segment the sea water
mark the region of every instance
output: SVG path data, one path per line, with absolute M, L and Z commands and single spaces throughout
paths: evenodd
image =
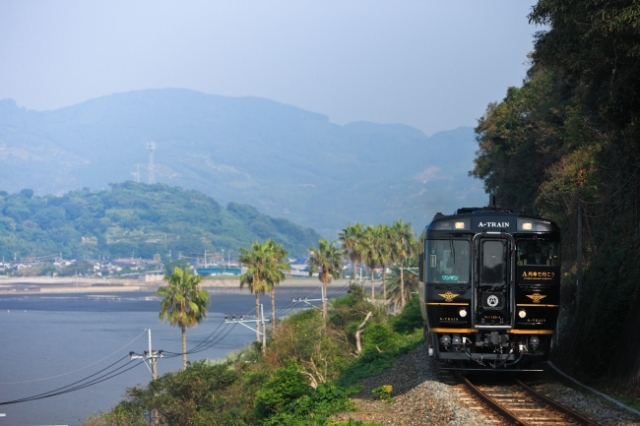
M 150 329 L 153 349 L 176 353 L 181 353 L 181 330 L 157 319 L 160 299 L 148 292 L 102 293 L 97 290 L 91 294 L 50 294 L 0 295 L 0 415 L 0 425 L 79 425 L 91 415 L 110 409 L 125 397 L 126 389 L 138 385 L 146 385 L 151 377 L 148 366 L 138 360 L 124 366 L 130 360 L 129 353 L 141 354 L 148 349 L 148 335 L 145 330 Z M 188 356 L 190 361 L 201 359 L 221 359 L 231 352 L 243 348 L 255 339 L 254 323 L 236 324 L 225 323 L 225 316 L 244 315 L 247 320 L 255 318 L 255 296 L 247 292 L 222 288 L 209 290 L 211 301 L 208 318 L 196 327 L 187 329 L 187 347 L 192 348 L 204 341 L 208 349 Z M 304 297 L 321 299 L 320 286 L 281 287 L 276 294 L 276 313 L 281 316 L 305 307 L 309 308 L 308 304 L 292 302 L 292 298 Z M 13 401 L 65 390 L 70 384 L 83 385 L 86 378 L 102 380 L 99 376 L 112 371 L 119 375 L 81 389 L 62 394 L 24 402 L 5 404 Z M 158 374 L 178 371 L 183 363 L 180 355 L 158 359 Z M 345 293 L 347 288 L 334 286 L 330 291 L 329 298 Z M 268 296 L 261 296 L 266 316 L 270 317 L 270 301 Z

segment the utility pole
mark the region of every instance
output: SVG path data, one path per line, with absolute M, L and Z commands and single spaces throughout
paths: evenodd
M 576 267 L 577 271 L 576 284 L 576 305 L 579 305 L 582 280 L 582 256 L 583 252 L 582 245 L 583 245 L 582 238 L 582 206 L 580 200 L 578 200 L 578 204 L 577 237 L 577 252 Z
M 152 349 L 151 329 L 147 329 L 148 335 L 148 350 L 144 351 L 143 355 L 136 355 L 134 352 L 130 352 L 130 359 L 143 359 L 147 367 L 150 371 L 152 376 L 152 381 L 154 381 L 158 378 L 157 363 L 157 359 L 162 357 L 162 350 L 158 351 Z M 156 425 L 159 424 L 159 414 L 157 410 L 153 408 L 152 413 L 152 424 Z M 147 364 L 146 360 L 150 360 L 151 367 Z
M 296 298 L 292 298 L 292 302 L 297 303 L 301 302 L 306 304 L 313 308 L 320 309 L 319 307 L 309 302 L 323 302 L 327 300 L 324 296 L 324 290 L 322 286 L 321 288 L 321 298 L 319 299 L 308 299 L 307 297 L 303 298 L 300 297 Z
M 224 322 L 227 323 L 236 323 L 241 325 L 251 330 L 256 332 L 259 336 L 262 336 L 262 351 L 265 352 L 266 350 L 266 324 L 264 320 L 263 310 L 263 306 L 264 305 L 260 304 L 260 318 L 256 314 L 256 318 L 252 320 L 244 319 L 244 316 L 240 316 L 237 320 L 234 314 L 230 317 L 225 317 Z M 246 323 L 255 323 L 261 324 L 262 332 L 258 331 L 255 329 L 245 324 Z
M 260 308 L 260 317 L 262 324 L 262 353 L 266 352 L 266 324 L 264 319 L 264 315 L 263 306 L 261 303 Z
M 148 350 L 144 351 L 143 355 L 137 355 L 133 352 L 130 352 L 130 359 L 143 359 L 150 371 L 152 376 L 152 380 L 156 380 L 158 376 L 157 367 L 157 359 L 162 357 L 162 350 L 158 351 L 152 349 L 151 329 L 147 329 L 148 335 Z M 146 363 L 147 360 L 149 360 L 151 365 L 150 367 Z
M 152 349 L 151 329 L 148 329 L 148 355 L 151 360 L 151 368 L 152 380 L 156 380 L 158 376 L 157 367 L 157 360 L 156 351 Z

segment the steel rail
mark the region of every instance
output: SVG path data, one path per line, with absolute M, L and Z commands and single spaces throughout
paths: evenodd
M 521 426 L 534 426 L 529 423 L 521 419 L 516 415 L 471 383 L 467 378 L 456 372 L 454 374 L 458 380 L 462 383 L 478 397 L 482 401 L 488 405 L 491 409 L 513 424 Z
M 556 410 L 561 412 L 569 416 L 581 424 L 589 426 L 601 426 L 600 424 L 588 418 L 574 410 L 538 392 L 524 383 L 518 379 L 513 380 L 533 396 L 539 399 L 552 407 Z

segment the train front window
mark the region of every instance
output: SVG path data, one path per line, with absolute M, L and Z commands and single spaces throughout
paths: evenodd
M 470 274 L 470 245 L 469 241 L 463 240 L 427 240 L 426 245 L 427 282 L 434 283 L 441 283 L 445 282 L 454 283 L 468 283 Z
M 553 241 L 534 240 L 529 239 L 525 240 L 519 240 L 517 243 L 517 259 L 518 265 L 522 265 L 555 266 L 559 266 L 559 252 L 558 243 Z
M 497 284 L 505 282 L 505 265 L 506 255 L 505 244 L 501 241 L 489 240 L 482 243 L 482 259 L 481 282 L 487 284 Z

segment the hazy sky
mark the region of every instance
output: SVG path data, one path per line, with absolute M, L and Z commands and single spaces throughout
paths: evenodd
M 527 16 L 535 0 L 402 1 L 352 0 L 157 1 L 65 1 L 0 0 L 0 98 L 13 98 L 22 107 L 39 110 L 54 109 L 113 93 L 149 88 L 189 88 L 210 94 L 263 97 L 328 115 L 331 121 L 340 124 L 361 120 L 383 123 L 402 123 L 415 126 L 428 134 L 476 123 L 489 102 L 502 100 L 509 86 L 520 85 L 527 69 L 527 55 L 532 49 L 533 33 L 541 29 L 528 24 Z

